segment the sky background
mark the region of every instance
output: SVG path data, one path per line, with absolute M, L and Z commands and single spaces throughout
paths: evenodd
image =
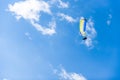
M 118 0 L 89 0 L 1 0 L 0 3 L 0 80 L 120 80 L 120 41 L 119 33 L 120 34 L 119 28 L 120 24 L 119 20 L 120 16 L 120 1 Z M 82 36 L 79 32 L 79 20 L 82 16 L 88 19 L 87 27 L 87 31 L 88 39 L 85 41 L 82 40 Z

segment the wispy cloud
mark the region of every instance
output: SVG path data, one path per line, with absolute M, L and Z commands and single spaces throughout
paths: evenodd
M 62 0 L 58 0 L 59 4 L 58 7 L 61 8 L 68 8 L 69 6 L 68 2 L 63 2 Z
M 28 32 L 27 33 L 26 31 L 25 36 L 27 36 L 29 40 L 32 40 L 31 34 Z
M 59 13 L 57 14 L 60 18 L 61 16 L 62 21 L 63 19 L 67 20 L 67 21 L 72 23 L 73 22 L 77 22 L 75 21 L 77 20 L 72 17 L 63 13 Z
M 51 24 L 54 24 L 49 27 L 51 28 L 48 28 L 44 27 L 39 24 L 34 22 L 35 21 L 31 21 L 31 23 L 37 30 L 42 32 L 43 35 L 54 35 L 52 34 L 56 33 L 55 28 L 56 26 L 55 25 L 56 23 L 55 22 Z
M 41 34 L 50 35 L 51 35 L 55 33 L 55 23 L 54 21 L 54 25 L 53 23 L 54 27 L 52 26 L 48 26 L 51 28 L 44 27 L 37 23 L 39 20 L 41 11 L 42 12 L 44 12 L 50 15 L 52 14 L 51 10 L 50 9 L 50 5 L 46 2 L 42 0 L 24 0 L 26 1 L 21 1 L 17 2 L 12 5 L 13 4 L 9 4 L 8 9 L 9 7 L 9 11 L 13 13 L 17 19 L 24 18 L 25 20 L 29 20 L 34 27 L 39 31 L 43 33 Z
M 59 8 L 69 8 L 69 2 L 64 2 L 61 0 L 52 0 L 48 1 L 50 4 L 54 4 L 55 5 Z
M 74 72 L 68 72 L 63 68 L 62 68 L 59 70 L 55 69 L 54 72 L 56 74 L 59 76 L 59 80 L 87 80 L 82 74 L 78 74 Z
M 109 14 L 108 16 L 107 25 L 110 26 L 112 17 L 112 14 Z
M 94 40 L 95 36 L 96 38 L 97 33 L 94 27 L 94 23 L 92 19 L 90 19 L 92 18 L 88 19 L 86 27 L 87 39 L 87 40 L 81 42 L 84 44 L 88 47 L 91 48 L 95 46 L 93 44 Z

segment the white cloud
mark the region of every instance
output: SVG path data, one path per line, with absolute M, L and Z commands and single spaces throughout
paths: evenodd
M 50 8 L 49 4 L 41 0 L 26 0 L 24 1 L 20 1 L 13 4 L 14 5 L 9 4 L 8 8 L 9 6 L 9 11 L 13 12 L 16 16 L 18 19 L 22 18 L 26 19 L 31 20 L 39 21 L 39 16 L 40 18 L 39 13 L 41 12 L 45 12 L 49 14 L 51 14 Z
M 59 6 L 57 7 L 62 8 L 68 8 L 69 6 L 68 2 L 63 2 L 62 0 L 58 0 L 59 4 Z
M 70 73 L 68 72 L 63 68 L 62 67 L 60 71 L 56 70 L 54 70 L 55 74 L 57 74 L 59 76 L 59 80 L 87 80 L 82 74 L 78 74 L 73 72 Z
M 51 0 L 47 2 L 51 3 L 49 4 L 55 5 L 59 8 L 69 8 L 69 2 L 64 2 L 61 0 Z
M 56 26 L 54 21 L 54 25 L 53 23 L 54 27 L 52 26 L 49 27 L 51 28 L 44 27 L 37 23 L 39 20 L 40 16 L 40 12 L 43 12 L 51 15 L 52 13 L 50 9 L 50 5 L 46 2 L 42 0 L 23 0 L 25 1 L 20 1 L 13 4 L 12 6 L 10 3 L 8 7 L 10 12 L 14 13 L 14 14 L 17 19 L 24 18 L 25 20 L 29 20 L 34 27 L 39 31 L 43 33 L 41 34 L 50 35 L 51 35 L 55 33 L 55 26 Z
M 49 22 L 48 26 L 52 28 L 51 29 L 57 28 L 56 27 L 56 21 L 55 20 L 51 20 L 53 21 Z
M 56 24 L 55 21 L 53 23 L 52 21 L 52 25 L 51 24 L 50 28 L 46 28 L 37 23 L 36 23 L 33 21 L 31 21 L 31 23 L 37 30 L 42 32 L 43 35 L 52 35 L 57 32 L 55 30 L 56 25 L 54 24 Z M 50 23 L 51 23 L 51 22 L 48 22 Z
M 84 43 L 87 47 L 92 48 L 94 45 L 93 44 L 95 36 L 96 38 L 97 33 L 94 27 L 94 21 L 93 23 L 92 19 L 88 19 L 88 21 L 86 27 L 87 39 L 84 41 L 81 42 Z
M 112 14 L 109 14 L 108 16 L 107 25 L 109 26 L 111 24 Z
M 63 21 L 63 19 L 68 20 L 66 21 L 73 23 L 71 22 L 76 22 L 76 19 L 75 19 L 70 16 L 63 13 L 58 13 L 58 17 L 59 15 Z
M 86 41 L 85 40 L 85 45 L 88 47 L 92 47 L 93 46 L 92 41 L 92 39 L 88 37 Z

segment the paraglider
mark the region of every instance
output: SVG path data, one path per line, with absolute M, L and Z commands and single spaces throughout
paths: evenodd
M 80 32 L 83 38 L 83 40 L 86 40 L 87 38 L 86 29 L 87 19 L 86 19 L 82 17 L 81 17 L 79 26 Z

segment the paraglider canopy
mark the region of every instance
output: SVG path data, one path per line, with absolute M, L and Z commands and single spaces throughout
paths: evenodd
M 87 38 L 86 31 L 86 27 L 87 19 L 83 17 L 80 18 L 80 22 L 79 29 L 80 27 L 80 32 L 83 38 L 83 40 L 86 40 Z

